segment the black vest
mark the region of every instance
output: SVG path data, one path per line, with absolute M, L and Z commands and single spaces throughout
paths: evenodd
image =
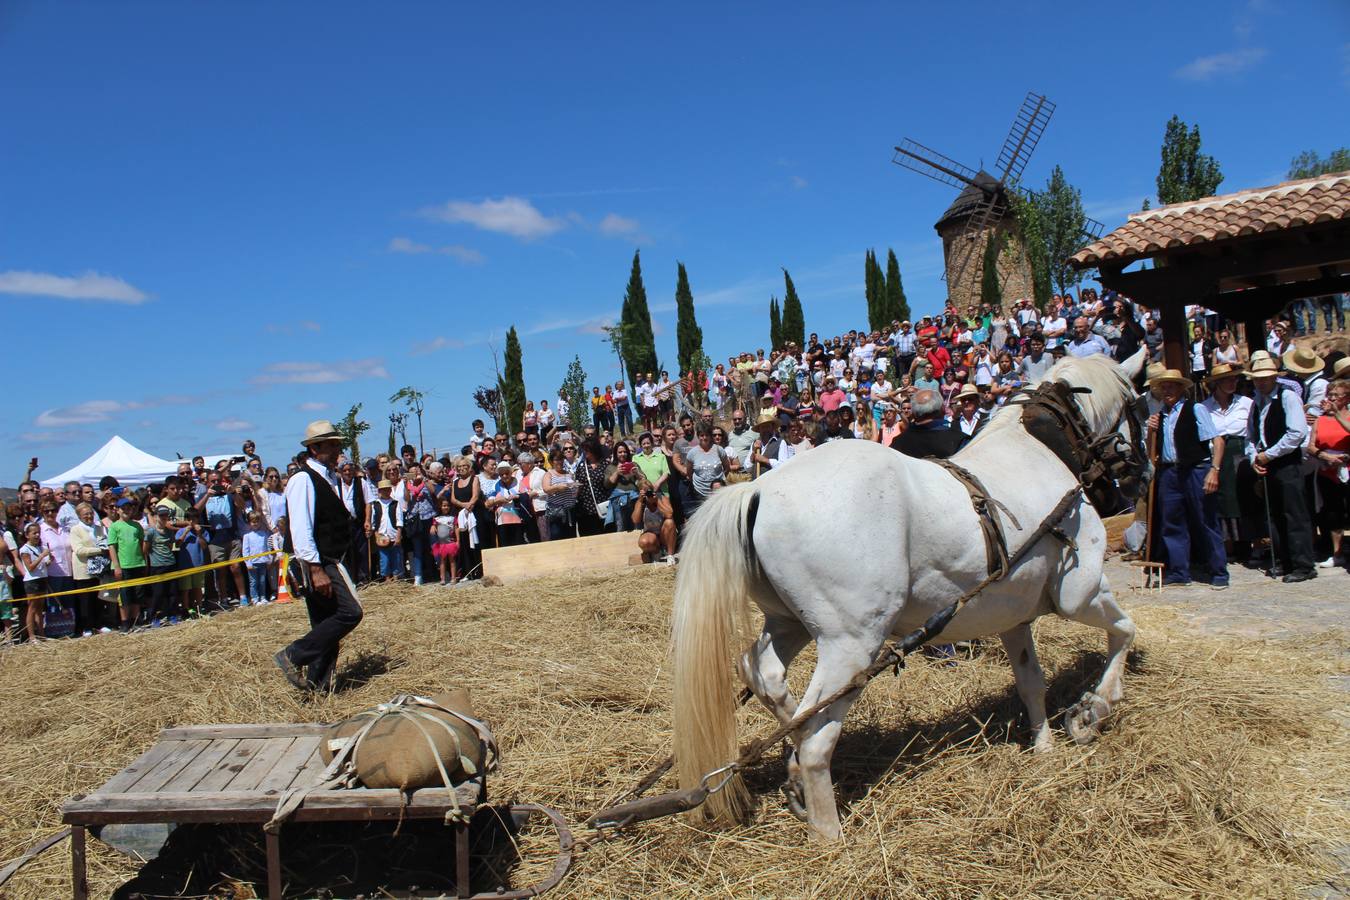
M 328 563 L 341 560 L 349 550 L 351 537 L 352 519 L 342 499 L 329 482 L 306 463 L 301 469 L 312 481 L 314 497 L 313 537 L 321 559 Z M 287 553 L 294 553 L 290 527 L 285 532 L 285 549 Z
M 1255 397 L 1251 410 L 1248 428 L 1248 437 L 1252 444 L 1260 451 L 1267 449 L 1279 441 L 1287 430 L 1287 422 L 1282 400 L 1285 387 L 1277 383 L 1269 401 L 1269 410 L 1265 418 L 1264 429 L 1261 425 L 1259 401 Z M 1299 462 L 1301 454 L 1291 453 L 1271 460 L 1269 467 L 1278 467 Z
M 1194 410 L 1195 404 L 1190 400 L 1184 400 L 1173 433 L 1173 440 L 1176 456 L 1176 466 L 1181 467 L 1188 467 L 1210 462 L 1212 458 L 1209 441 L 1201 441 L 1198 436 L 1198 425 Z
M 354 512 L 352 513 L 353 527 L 362 526 L 365 520 L 365 514 L 366 502 L 364 492 L 365 480 L 357 476 L 351 486 L 353 497 Z M 347 487 L 343 485 L 343 491 Z

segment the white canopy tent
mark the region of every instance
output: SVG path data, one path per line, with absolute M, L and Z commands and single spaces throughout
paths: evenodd
M 40 482 L 43 487 L 61 488 L 68 481 L 88 482 L 96 485 L 102 477 L 109 475 L 117 479 L 122 486 L 137 487 L 162 480 L 166 477 L 177 472 L 178 462 L 161 459 L 139 449 L 116 434 L 85 461 L 61 474 Z

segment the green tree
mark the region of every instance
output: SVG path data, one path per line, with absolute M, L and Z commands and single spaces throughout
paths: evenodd
M 677 262 L 677 282 L 676 293 L 677 315 L 677 344 L 678 366 L 681 371 L 693 371 L 698 357 L 702 355 L 703 347 L 702 343 L 703 337 L 701 328 L 697 324 L 692 294 L 689 285 L 685 265 Z
M 1061 294 L 1082 281 L 1083 274 L 1069 265 L 1068 259 L 1080 248 L 1085 230 L 1086 218 L 1082 205 L 1080 191 L 1068 183 L 1060 166 L 1056 165 L 1044 191 L 1033 194 L 1032 201 L 1038 210 L 1041 238 L 1045 249 L 1048 272 L 1056 290 Z
M 389 415 L 392 431 L 398 435 L 400 440 L 400 446 L 408 443 L 406 430 L 408 415 L 407 413 L 395 411 Z
M 398 450 L 396 442 L 394 426 L 391 421 L 388 434 L 388 446 L 387 450 L 388 454 L 391 458 L 398 458 Z
M 501 393 L 498 386 L 481 385 L 473 392 L 473 398 L 476 406 L 486 414 L 499 431 L 504 431 L 502 419 L 503 419 Z
M 635 385 L 638 372 L 656 372 L 659 365 L 656 354 L 652 324 L 640 267 L 640 251 L 635 251 L 628 285 L 624 297 L 620 319 L 621 335 L 623 343 L 623 357 L 626 364 L 629 383 Z
M 370 423 L 360 420 L 359 416 L 362 404 L 358 403 L 351 406 L 345 417 L 335 426 L 338 432 L 342 435 L 344 447 L 348 449 L 351 459 L 359 468 L 361 459 L 359 444 L 359 437 L 370 429 Z
M 1039 207 L 1033 200 L 1019 192 L 1013 192 L 1009 194 L 1020 237 L 1023 243 L 1032 275 L 1033 299 L 1039 309 L 1044 310 L 1052 294 L 1051 277 L 1046 244 Z
M 887 299 L 887 318 L 884 324 L 888 324 L 893 321 L 904 321 L 909 319 L 911 315 L 906 296 L 903 287 L 897 258 L 893 249 L 888 249 L 888 259 L 885 280 Z
M 573 430 L 579 432 L 584 428 L 587 421 L 587 411 L 589 404 L 586 373 L 580 362 L 579 357 L 575 357 L 568 367 L 560 391 L 568 402 L 568 422 Z
M 803 348 L 805 344 L 805 328 L 803 310 L 790 275 L 784 267 L 785 289 L 785 296 L 782 307 L 781 326 L 784 343 L 792 342 Z
M 874 252 L 870 249 L 865 252 L 864 281 L 865 298 L 869 328 L 875 328 L 877 319 L 880 314 L 879 304 L 884 299 L 878 296 L 877 283 L 877 269 Z
M 1350 170 L 1350 148 L 1342 147 L 1332 151 L 1328 157 L 1323 158 L 1315 151 L 1309 150 L 1298 155 L 1291 162 L 1287 177 L 1291 180 L 1314 177 L 1335 172 Z
M 1159 202 L 1164 205 L 1192 201 L 1215 194 L 1223 178 L 1219 165 L 1214 158 L 1200 152 L 1201 138 L 1198 125 L 1189 127 L 1175 114 L 1167 123 L 1161 149 L 1161 163 L 1156 182 Z
M 769 314 L 770 318 L 770 341 L 771 349 L 782 349 L 783 343 L 783 334 L 781 314 L 779 305 L 776 296 L 771 297 Z
M 418 424 L 419 446 L 419 454 L 426 452 L 423 443 L 423 414 L 425 393 L 410 386 L 405 386 L 389 398 L 389 403 L 404 402 L 410 411 L 415 414 Z
M 998 263 L 1004 242 L 1004 233 L 996 228 L 988 231 L 983 258 L 981 284 L 981 302 L 996 309 L 1002 306 L 1002 295 L 998 267 Z
M 506 335 L 504 354 L 504 370 L 498 380 L 498 388 L 501 398 L 501 409 L 507 428 L 503 429 L 508 434 L 513 434 L 522 426 L 526 395 L 526 390 L 523 375 L 522 352 L 515 326 L 511 325 Z

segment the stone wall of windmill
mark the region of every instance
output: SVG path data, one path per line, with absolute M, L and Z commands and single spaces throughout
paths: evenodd
M 1001 290 L 1005 305 L 1010 305 L 1018 299 L 1034 296 L 1032 271 L 1022 236 L 1012 216 L 1005 216 L 998 224 L 982 231 L 967 232 L 967 221 L 964 217 L 946 220 L 938 224 L 937 231 L 943 242 L 944 256 L 948 276 L 947 293 L 949 300 L 963 311 L 969 304 L 980 304 L 986 245 L 991 238 L 1001 240 L 1002 247 L 998 260 Z M 971 256 L 961 276 L 953 282 L 954 274 L 961 265 L 963 243 L 967 246 Z

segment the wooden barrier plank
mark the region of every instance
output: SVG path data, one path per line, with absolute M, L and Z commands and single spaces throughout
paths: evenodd
M 173 743 L 159 742 L 151 747 L 130 765 L 117 774 L 95 792 L 100 794 L 119 793 L 132 785 L 157 764 L 174 749 Z
M 289 737 L 269 738 L 266 743 L 225 787 L 224 792 L 250 792 L 257 788 L 258 784 L 266 777 L 294 743 L 295 739 Z
M 160 734 L 160 740 L 217 739 L 248 739 L 282 737 L 295 737 L 303 735 L 318 735 L 323 733 L 331 726 L 321 723 L 302 723 L 296 724 L 282 723 L 280 724 L 223 724 L 176 727 L 163 729 Z
M 254 754 L 263 748 L 267 743 L 267 739 L 243 739 L 196 785 L 195 790 L 201 792 L 220 792 L 245 767 Z
M 621 532 L 511 547 L 489 548 L 483 551 L 483 575 L 495 577 L 504 584 L 546 575 L 568 572 L 626 568 L 637 548 L 638 532 Z
M 172 792 L 191 791 L 223 759 L 234 749 L 239 741 L 232 739 L 215 739 L 185 768 L 161 788 L 162 791 Z
M 199 753 L 211 743 L 207 740 L 190 740 L 173 743 L 171 752 L 159 763 L 126 790 L 130 792 L 141 793 L 157 791 L 193 761 Z

